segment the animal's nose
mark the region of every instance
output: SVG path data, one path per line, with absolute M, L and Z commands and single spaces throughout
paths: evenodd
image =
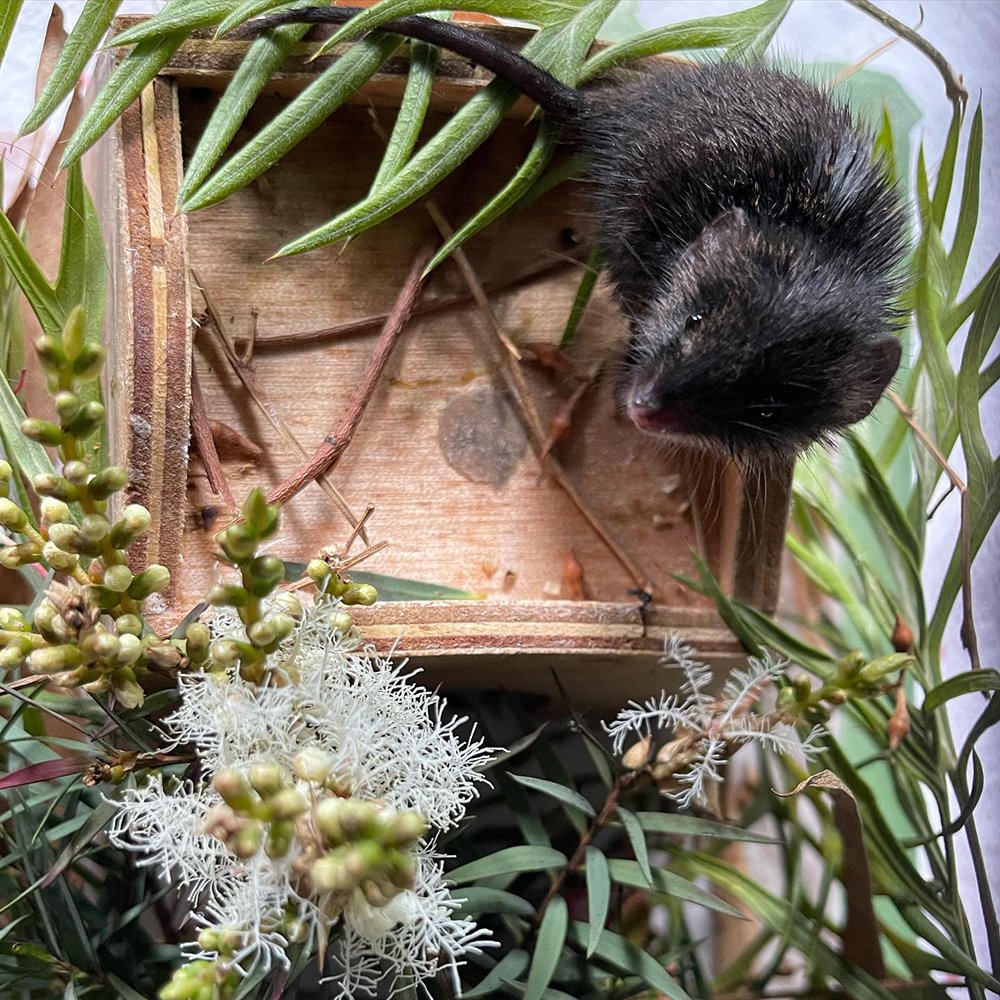
M 689 433 L 692 427 L 687 412 L 679 405 L 665 401 L 650 389 L 639 389 L 631 395 L 627 404 L 627 410 L 629 417 L 638 428 L 649 433 Z

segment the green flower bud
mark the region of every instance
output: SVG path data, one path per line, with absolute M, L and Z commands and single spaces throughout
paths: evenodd
M 49 497 L 68 502 L 75 502 L 78 498 L 78 489 L 62 477 L 51 473 L 40 473 L 32 477 L 32 486 L 38 496 Z
M 180 649 L 169 641 L 154 640 L 145 644 L 145 653 L 149 660 L 157 666 L 166 670 L 173 670 L 179 667 L 183 655 Z
M 79 554 L 79 546 L 81 533 L 79 528 L 73 523 L 58 523 L 50 526 L 47 533 L 50 542 L 67 554 Z
M 334 797 L 324 799 L 317 804 L 313 811 L 313 822 L 327 845 L 333 847 L 344 843 L 348 839 L 340 823 L 341 809 L 341 803 L 346 800 Z
M 78 304 L 70 313 L 62 330 L 61 339 L 67 358 L 72 360 L 77 358 L 85 342 L 85 318 L 83 309 Z
M 303 795 L 293 787 L 285 787 L 272 796 L 269 803 L 274 817 L 279 820 L 293 819 L 307 810 L 308 804 Z
M 794 686 L 784 686 L 778 692 L 776 706 L 778 712 L 783 715 L 796 715 L 799 709 L 799 703 Z
M 61 344 L 52 336 L 44 334 L 36 339 L 35 344 L 36 352 L 43 367 L 48 373 L 58 375 L 68 363 L 67 355 Z
M 216 540 L 223 550 L 228 559 L 237 564 L 250 559 L 254 554 L 258 539 L 246 524 L 234 523 L 216 536 Z
M 843 688 L 835 687 L 824 688 L 823 692 L 823 696 L 826 701 L 835 705 L 841 705 L 846 703 L 848 699 L 848 694 Z
M 369 606 L 374 604 L 378 598 L 377 590 L 374 586 L 367 584 L 359 584 L 351 583 L 340 598 L 345 605 L 360 605 Z
M 844 679 L 844 683 L 847 684 L 855 677 L 866 662 L 864 654 L 859 651 L 853 651 L 842 658 L 837 665 L 839 676 Z
M 82 461 L 76 460 L 67 463 L 63 466 L 62 473 L 67 480 L 74 485 L 79 486 L 87 483 L 89 476 L 89 469 L 86 463 Z
M 895 653 L 875 659 L 862 667 L 858 676 L 863 683 L 876 683 L 886 677 L 908 668 L 915 662 L 913 656 L 908 653 Z
M 354 624 L 352 617 L 346 611 L 338 610 L 328 615 L 328 623 L 332 630 L 346 634 L 353 628 Z
M 296 595 L 289 591 L 283 591 L 276 595 L 274 601 L 274 607 L 276 611 L 295 619 L 301 618 L 303 611 L 302 603 Z
M 243 569 L 242 575 L 244 585 L 251 594 L 258 597 L 267 596 L 284 578 L 284 566 L 280 559 L 272 555 L 266 555 L 251 560 Z
M 296 628 L 296 623 L 294 619 L 288 615 L 279 613 L 271 616 L 270 621 L 273 628 L 277 642 L 281 642 L 291 634 Z
M 131 614 L 125 614 L 118 617 L 115 622 L 116 632 L 121 636 L 126 634 L 137 637 L 141 636 L 143 631 L 143 625 L 141 620 L 137 615 Z
M 186 654 L 193 659 L 198 655 L 207 653 L 211 639 L 211 632 L 207 625 L 201 622 L 193 622 L 187 626 L 185 634 Z
M 238 858 L 249 859 L 260 851 L 263 841 L 263 829 L 260 823 L 253 822 L 239 828 L 228 847 Z
M 148 510 L 141 505 L 133 504 L 126 507 L 117 523 L 111 528 L 110 535 L 111 544 L 116 548 L 123 549 L 138 537 L 149 531 L 151 524 L 151 516 Z
M 81 652 L 75 645 L 68 645 L 50 646 L 33 650 L 28 659 L 29 668 L 34 672 L 49 674 L 67 670 L 72 670 L 81 664 L 82 658 Z
M 67 391 L 61 391 L 56 394 L 53 400 L 55 409 L 60 418 L 61 423 L 65 426 L 78 412 L 82 404 L 80 399 L 75 393 Z
M 314 558 L 307 563 L 305 573 L 319 588 L 331 574 L 330 566 L 322 559 Z
M 0 500 L 0 525 L 11 531 L 20 532 L 27 526 L 28 520 L 26 515 L 17 504 L 8 499 L 4 498 Z
M 122 665 L 129 666 L 133 664 L 139 659 L 143 651 L 142 641 L 136 636 L 128 633 L 118 635 L 118 649 L 116 657 L 117 662 Z
M 227 769 L 216 773 L 213 778 L 212 785 L 230 808 L 239 813 L 248 813 L 258 804 L 259 800 L 253 793 L 247 779 L 238 771 Z
M 80 528 L 81 534 L 88 543 L 100 545 L 108 536 L 112 527 L 106 516 L 100 514 L 87 514 L 82 519 Z
M 91 585 L 86 588 L 88 599 L 100 609 L 106 611 L 111 611 L 118 608 L 122 600 L 122 594 L 100 585 Z
M 268 830 L 268 834 L 264 849 L 269 858 L 275 859 L 284 857 L 290 850 L 294 836 L 294 823 L 289 820 L 280 820 L 271 824 Z
M 70 573 L 79 565 L 79 557 L 75 554 L 69 553 L 64 551 L 52 541 L 47 541 L 42 548 L 42 556 L 44 560 L 50 567 L 58 572 Z
M 241 660 L 243 651 L 240 643 L 231 639 L 219 639 L 212 642 L 211 647 L 211 658 L 218 667 L 225 669 L 233 667 Z
M 91 401 L 84 404 L 73 418 L 66 426 L 66 432 L 72 434 L 81 439 L 86 438 L 104 426 L 106 415 L 105 407 L 97 401 Z
M 125 592 L 129 587 L 133 580 L 133 575 L 130 569 L 125 565 L 112 565 L 105 570 L 103 578 L 103 585 L 110 589 L 119 593 Z
M 427 833 L 427 824 L 420 814 L 412 810 L 406 810 L 395 814 L 384 823 L 381 838 L 383 843 L 390 847 L 398 848 L 409 847 L 418 841 Z
M 35 610 L 33 617 L 33 626 L 37 630 L 47 639 L 53 637 L 53 627 L 55 620 L 58 616 L 57 609 L 46 597 L 38 606 Z
M 283 788 L 286 776 L 282 769 L 278 766 L 273 764 L 259 764 L 250 768 L 248 775 L 250 783 L 255 790 L 265 799 L 275 794 Z
M 213 586 L 206 597 L 206 601 L 213 606 L 229 606 L 240 608 L 248 606 L 251 600 L 249 593 L 241 586 L 233 584 L 224 584 L 220 583 Z
M 127 591 L 130 597 L 136 600 L 142 600 L 154 593 L 161 591 L 170 584 L 170 572 L 166 567 L 159 564 L 153 564 L 136 576 Z
M 332 770 L 334 759 L 332 755 L 318 748 L 308 747 L 297 753 L 293 761 L 293 769 L 295 776 L 302 780 L 322 783 Z
M 67 523 L 72 519 L 67 504 L 60 500 L 50 497 L 46 497 L 41 500 L 40 506 L 41 522 L 45 525 L 51 525 Z
M 58 424 L 37 418 L 28 418 L 21 423 L 20 430 L 22 435 L 45 446 L 57 446 L 62 443 L 64 431 Z
M 97 473 L 90 481 L 88 488 L 90 495 L 97 500 L 104 500 L 114 493 L 124 489 L 127 484 L 127 474 L 123 468 L 112 466 Z
M 119 705 L 127 710 L 140 707 L 144 700 L 144 693 L 137 681 L 131 667 L 121 667 L 111 673 L 111 682 L 115 697 Z
M 349 849 L 345 846 L 318 859 L 313 865 L 310 872 L 311 879 L 317 891 L 321 893 L 330 892 L 348 892 L 354 888 L 356 881 L 348 872 L 344 864 L 344 860 Z
M 88 342 L 82 348 L 79 355 L 73 363 L 72 367 L 74 376 L 80 380 L 87 381 L 99 377 L 106 355 L 106 351 L 102 346 L 93 342 Z
M 277 528 L 279 512 L 278 507 L 267 504 L 265 496 L 262 490 L 255 488 L 249 494 L 244 504 L 242 512 L 244 522 L 258 539 L 268 538 Z
M 386 853 L 383 846 L 372 840 L 361 840 L 349 846 L 344 862 L 345 867 L 356 881 L 379 871 L 385 865 Z
M 79 642 L 80 650 L 88 660 L 109 660 L 116 657 L 119 649 L 119 640 L 117 636 L 103 630 L 99 627 L 81 638 Z
M 11 631 L 27 631 L 29 627 L 22 613 L 16 609 L 3 606 L 0 610 L 0 630 Z
M 247 630 L 248 638 L 253 645 L 259 648 L 266 648 L 274 645 L 277 639 L 277 632 L 273 624 L 270 620 L 263 620 L 253 623 Z
M 41 548 L 35 544 L 31 542 L 0 548 L 0 565 L 10 569 L 16 569 L 21 566 L 37 562 L 41 559 Z
M 0 485 L 9 484 L 13 477 L 13 470 L 10 464 L 6 461 L 0 459 Z

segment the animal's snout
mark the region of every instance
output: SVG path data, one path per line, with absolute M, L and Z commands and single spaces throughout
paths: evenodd
M 691 423 L 687 413 L 681 406 L 665 401 L 652 388 L 636 389 L 630 394 L 626 408 L 629 417 L 638 428 L 649 433 L 675 433 L 682 434 L 691 432 Z

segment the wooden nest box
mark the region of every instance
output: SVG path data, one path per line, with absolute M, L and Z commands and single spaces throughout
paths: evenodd
M 673 574 L 694 574 L 692 550 L 702 552 L 728 592 L 770 610 L 775 602 L 791 469 L 745 483 L 734 469 L 698 454 L 666 453 L 615 413 L 609 360 L 626 327 L 606 293 L 597 290 L 564 357 L 555 353 L 581 279 L 591 236 L 580 189 L 566 182 L 490 226 L 465 246 L 474 284 L 481 283 L 500 328 L 523 356 L 515 362 L 453 259 L 438 267 L 428 282 L 346 451 L 324 485 L 309 485 L 285 505 L 280 534 L 268 549 L 296 562 L 345 546 L 354 529 L 331 497 L 335 488 L 357 519 L 374 507 L 364 527 L 370 543 L 389 542 L 357 569 L 468 591 L 472 599 L 385 601 L 354 615 L 367 637 L 418 662 L 430 683 L 554 693 L 554 671 L 579 709 L 605 711 L 662 689 L 665 676 L 656 664 L 666 637 L 676 631 L 709 661 L 735 660 L 740 650 L 708 601 L 680 584 Z M 113 456 L 131 470 L 134 501 L 148 506 L 155 522 L 142 557 L 168 565 L 174 580 L 157 623 L 168 629 L 198 603 L 223 570 L 212 536 L 234 513 L 211 488 L 191 434 L 193 408 L 213 423 L 222 467 L 237 503 L 256 485 L 273 490 L 318 446 L 336 423 L 372 352 L 381 322 L 357 323 L 389 312 L 422 248 L 440 245 L 440 233 L 423 202 L 342 247 L 266 263 L 273 251 L 366 195 L 406 80 L 406 59 L 394 58 L 354 98 L 267 173 L 220 204 L 185 217 L 174 212 L 180 172 L 247 44 L 202 38 L 186 42 L 107 137 L 91 163 L 91 180 L 109 241 L 113 287 L 108 329 Z M 430 195 L 442 218 L 456 227 L 508 181 L 537 132 L 522 101 L 491 139 Z M 312 42 L 298 48 L 250 113 L 240 144 L 330 62 L 306 63 Z M 426 133 L 489 81 L 487 75 L 444 53 Z M 543 459 L 539 439 L 568 414 L 569 431 Z M 516 46 L 523 32 L 486 27 Z M 514 393 L 515 382 L 526 392 L 537 426 Z

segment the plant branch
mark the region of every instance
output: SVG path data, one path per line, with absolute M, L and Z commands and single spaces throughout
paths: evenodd
M 417 256 L 403 285 L 365 368 L 356 385 L 340 418 L 310 458 L 267 495 L 267 503 L 282 504 L 319 476 L 332 470 L 348 447 L 359 425 L 393 349 L 401 336 L 423 285 L 422 272 L 432 253 L 431 248 L 425 248 Z
M 219 458 L 200 386 L 195 364 L 192 357 L 191 376 L 191 421 L 192 435 L 206 472 L 209 484 L 214 493 L 223 497 L 232 510 L 238 509 L 233 497 Z

